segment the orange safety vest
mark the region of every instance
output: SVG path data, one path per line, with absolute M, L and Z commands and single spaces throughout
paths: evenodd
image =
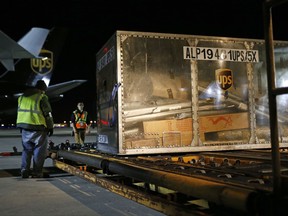
M 78 110 L 76 110 L 73 112 L 75 116 L 75 123 L 76 129 L 86 129 L 87 125 L 86 121 L 87 119 L 87 112 L 85 111 L 82 112 L 84 113 L 79 113 Z

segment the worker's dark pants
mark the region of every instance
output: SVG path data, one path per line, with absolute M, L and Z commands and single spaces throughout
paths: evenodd
M 84 129 L 77 129 L 75 133 L 74 132 L 75 143 L 79 144 L 84 145 L 85 140 L 86 130 Z

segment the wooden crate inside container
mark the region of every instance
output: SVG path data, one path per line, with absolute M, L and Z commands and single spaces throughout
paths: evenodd
M 173 143 L 176 145 L 186 146 L 191 144 L 192 140 L 192 118 L 178 120 L 176 119 L 171 120 L 167 120 L 149 121 L 143 122 L 144 133 L 144 137 L 148 139 L 155 138 L 161 138 L 162 141 L 161 146 L 168 146 Z M 242 113 L 237 113 L 221 115 L 201 116 L 199 119 L 199 128 L 200 136 L 201 140 L 205 141 L 205 133 L 232 130 L 246 129 L 249 128 L 249 119 L 247 111 Z
M 126 140 L 125 145 L 125 149 L 144 148 L 156 148 L 160 146 L 161 145 L 161 141 L 156 137 L 152 139 L 130 139 Z
M 200 133 L 214 132 L 221 131 L 233 130 L 244 129 L 249 128 L 249 119 L 247 111 L 242 113 L 225 114 L 221 115 L 213 115 L 200 117 L 199 123 L 200 127 Z
M 148 138 L 153 138 L 160 137 L 162 142 L 161 143 L 162 146 L 170 146 L 172 145 L 177 146 L 181 145 L 182 146 L 190 145 L 192 140 L 192 121 L 191 117 L 186 119 L 176 120 L 167 120 L 149 121 L 143 122 L 144 133 L 144 137 L 150 139 Z

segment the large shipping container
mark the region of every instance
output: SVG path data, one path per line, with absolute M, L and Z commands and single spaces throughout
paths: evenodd
M 267 148 L 271 148 L 270 133 L 265 44 L 264 40 L 161 33 L 122 31 L 116 31 L 96 55 L 97 109 L 97 149 L 103 152 L 118 155 L 156 154 L 169 153 L 183 153 L 201 151 L 216 151 Z M 287 86 L 288 76 L 288 42 L 278 40 L 275 44 L 275 55 L 277 79 L 277 87 Z M 288 133 L 287 126 L 288 120 L 287 95 L 277 97 L 280 147 L 288 147 Z

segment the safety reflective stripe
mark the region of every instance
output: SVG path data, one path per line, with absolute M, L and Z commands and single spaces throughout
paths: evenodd
M 75 125 L 77 129 L 85 129 L 87 126 L 86 122 L 87 118 L 87 113 L 85 110 L 82 114 L 76 111 L 74 111 L 75 119 Z
M 30 112 L 32 111 L 34 113 L 39 114 L 43 113 L 41 111 L 37 109 L 37 107 L 41 98 L 43 98 L 40 96 L 42 96 L 41 94 L 37 94 L 37 96 L 35 102 L 34 107 L 31 111 L 31 109 L 21 109 L 20 107 L 22 104 L 23 96 L 20 97 L 20 101 L 18 109 L 18 111 L 25 112 Z

